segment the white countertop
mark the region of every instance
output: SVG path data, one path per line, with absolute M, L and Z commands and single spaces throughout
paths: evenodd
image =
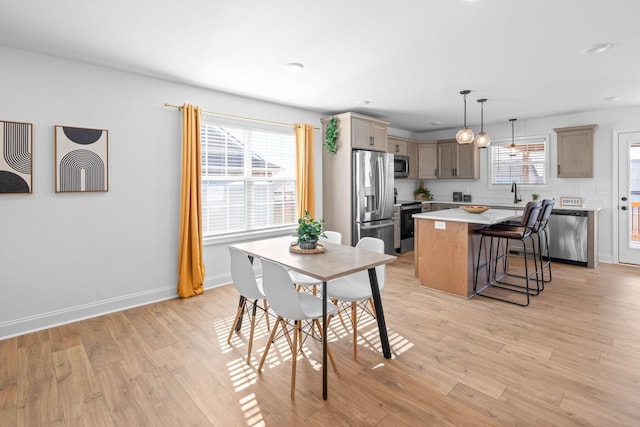
M 490 225 L 516 218 L 521 217 L 523 211 L 510 209 L 509 210 L 492 208 L 482 213 L 469 213 L 461 209 L 447 209 L 433 212 L 429 212 L 414 214 L 412 218 L 419 219 L 428 219 L 440 221 L 448 221 L 470 223 L 486 225 Z
M 467 205 L 472 205 L 476 206 L 479 205 L 492 206 L 502 208 L 524 209 L 526 205 L 527 201 L 522 201 L 518 203 L 499 201 L 477 200 L 479 201 L 474 200 L 471 202 L 459 202 L 436 200 L 431 201 L 424 201 L 421 203 L 438 203 L 460 205 L 460 206 Z M 580 207 L 572 206 L 560 206 L 557 199 L 553 209 L 554 210 L 581 211 L 587 211 L 597 212 L 601 210 L 602 206 L 586 204 Z

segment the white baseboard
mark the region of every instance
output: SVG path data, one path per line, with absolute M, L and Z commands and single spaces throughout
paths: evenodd
M 178 297 L 176 289 L 176 285 L 172 285 L 147 291 L 131 294 L 72 307 L 12 320 L 0 323 L 0 340 L 82 320 L 132 308 Z M 230 274 L 205 278 L 204 284 L 205 290 L 232 283 Z

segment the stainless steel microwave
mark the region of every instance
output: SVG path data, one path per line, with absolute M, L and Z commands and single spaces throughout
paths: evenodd
M 407 178 L 409 175 L 409 157 L 402 155 L 394 155 L 394 178 Z

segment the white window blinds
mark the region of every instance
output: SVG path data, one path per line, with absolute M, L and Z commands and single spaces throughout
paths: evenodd
M 514 151 L 515 155 L 510 155 L 510 151 L 511 140 L 505 140 L 493 142 L 490 147 L 490 181 L 491 185 L 510 184 L 513 182 L 524 185 L 535 186 L 546 185 L 547 158 L 547 137 L 542 137 L 533 137 L 523 138 L 514 141 L 516 146 Z
M 256 127 L 252 122 L 251 125 L 203 122 L 201 129 L 203 236 L 214 237 L 281 228 L 296 225 L 295 146 L 295 138 L 293 130 Z

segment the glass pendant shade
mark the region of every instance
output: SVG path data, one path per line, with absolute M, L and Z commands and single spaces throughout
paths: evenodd
M 466 95 L 470 93 L 470 90 L 464 90 L 459 93 L 463 95 L 464 103 L 464 119 L 463 128 L 459 130 L 456 134 L 456 139 L 459 144 L 468 144 L 473 143 L 475 135 L 473 131 L 466 126 Z
M 465 126 L 456 133 L 456 139 L 459 144 L 469 144 L 473 142 L 475 136 L 473 131 Z
M 511 122 L 512 128 L 512 141 L 511 145 L 508 146 L 508 152 L 509 156 L 514 156 L 517 154 L 518 150 L 516 144 L 515 146 L 514 137 L 514 123 L 517 119 L 514 119 L 516 118 L 508 120 Z
M 483 129 L 483 111 L 484 103 L 488 100 L 483 98 L 484 99 L 478 99 L 477 102 L 481 103 L 481 131 L 477 135 L 475 141 L 477 147 L 481 148 L 485 148 L 489 146 L 491 141 L 489 136 Z
M 481 133 L 478 133 L 475 140 L 476 144 L 479 148 L 485 148 L 489 146 L 491 141 L 489 136 L 488 134 L 484 132 L 479 132 Z

